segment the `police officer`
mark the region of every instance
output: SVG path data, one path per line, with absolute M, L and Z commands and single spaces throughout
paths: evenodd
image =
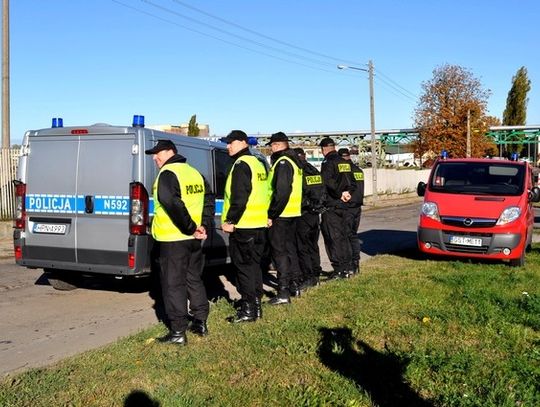
M 299 160 L 303 174 L 303 184 L 301 216 L 298 220 L 296 239 L 297 239 L 299 263 L 302 275 L 301 291 L 319 284 L 319 276 L 322 271 L 320 263 L 320 256 L 318 243 L 320 230 L 319 226 L 320 220 L 320 213 L 323 207 L 324 193 L 324 189 L 320 172 L 306 160 L 306 156 L 303 148 L 295 148 L 294 150 Z
M 355 274 L 359 272 L 359 262 L 360 258 L 361 242 L 358 236 L 358 229 L 359 227 L 364 196 L 364 174 L 362 170 L 351 161 L 350 151 L 346 148 L 340 148 L 337 153 L 344 159 L 350 162 L 354 180 L 356 183 L 356 189 L 351 195 L 351 200 L 347 203 L 348 207 L 347 216 L 347 223 L 350 225 L 349 238 L 352 254 L 352 261 L 350 269 L 348 270 Z
M 228 153 L 235 161 L 227 177 L 225 187 L 224 204 L 222 216 L 222 230 L 229 234 L 229 250 L 232 262 L 237 271 L 238 290 L 241 295 L 240 307 L 235 317 L 230 317 L 229 321 L 236 323 L 254 321 L 262 316 L 261 299 L 263 292 L 263 283 L 261 265 L 261 258 L 266 241 L 267 214 L 269 202 L 269 194 L 266 169 L 263 163 L 250 153 L 246 132 L 239 130 L 233 130 L 225 137 L 220 140 L 226 142 Z
M 267 145 L 271 146 L 272 153 L 271 158 L 272 165 L 269 175 L 269 183 L 271 191 L 271 198 L 268 213 L 269 237 L 272 256 L 277 272 L 278 286 L 277 295 L 268 302 L 273 305 L 286 304 L 290 303 L 290 295 L 296 296 L 300 294 L 299 285 L 301 276 L 298 262 L 296 238 L 297 221 L 301 214 L 302 184 L 302 171 L 299 167 L 295 152 L 289 148 L 288 137 L 282 132 L 277 132 L 272 135 Z
M 162 342 L 185 345 L 187 341 L 185 333 L 188 327 L 188 297 L 193 318 L 189 329 L 194 333 L 204 337 L 208 332 L 206 321 L 209 313 L 209 306 L 204 285 L 202 280 L 203 262 L 201 241 L 207 238 L 207 232 L 212 224 L 214 213 L 214 197 L 204 177 L 194 168 L 186 163 L 186 158 L 178 154 L 176 147 L 170 140 L 160 140 L 153 148 L 145 151 L 146 154 L 153 154 L 153 159 L 160 170 L 153 185 L 154 213 L 152 224 L 152 234 L 159 247 L 159 262 L 161 270 L 160 274 L 164 304 L 170 328 L 168 333 L 158 340 Z
M 327 253 L 334 270 L 330 278 L 347 278 L 350 274 L 352 259 L 352 253 L 349 241 L 350 227 L 347 223 L 347 215 L 348 203 L 351 199 L 356 187 L 353 177 L 350 163 L 339 156 L 336 150 L 334 141 L 329 137 L 321 139 L 320 146 L 325 158 L 321 167 L 321 173 L 326 194 L 325 203 L 326 210 L 322 215 L 321 229 L 323 236 Z

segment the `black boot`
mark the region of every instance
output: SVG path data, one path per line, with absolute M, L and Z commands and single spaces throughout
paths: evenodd
M 291 300 L 290 299 L 289 288 L 287 287 L 280 287 L 276 296 L 267 302 L 272 305 L 290 304 Z
M 291 281 L 290 285 L 289 286 L 289 290 L 290 296 L 294 297 L 298 297 L 301 295 L 300 286 L 296 281 Z
M 228 317 L 228 321 L 232 323 L 252 322 L 257 319 L 255 303 L 251 303 L 247 301 L 242 301 L 240 309 L 237 312 L 236 316 Z
M 199 336 L 204 336 L 208 335 L 208 330 L 206 320 L 193 319 L 188 328 L 189 331 Z
M 256 317 L 257 319 L 261 319 L 263 315 L 261 299 L 260 297 L 256 297 L 255 300 L 255 309 Z
M 306 291 L 308 289 L 312 287 L 318 286 L 320 284 L 319 281 L 319 277 L 317 276 L 312 276 L 305 279 L 300 286 L 300 290 L 302 291 Z
M 157 339 L 158 342 L 165 343 L 169 343 L 183 346 L 187 344 L 187 339 L 184 331 L 176 331 L 170 330 L 165 336 L 158 338 Z

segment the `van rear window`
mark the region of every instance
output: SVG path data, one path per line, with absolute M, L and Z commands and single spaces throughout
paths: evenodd
M 525 180 L 525 166 L 521 165 L 502 164 L 495 161 L 491 163 L 459 162 L 439 162 L 433 172 L 430 188 L 435 191 L 439 192 L 473 194 L 498 195 L 520 195 L 523 191 Z

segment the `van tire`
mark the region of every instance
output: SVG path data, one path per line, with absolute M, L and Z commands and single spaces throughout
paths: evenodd
M 77 282 L 77 278 L 70 276 L 66 275 L 65 272 L 60 271 L 56 270 L 53 271 L 49 269 L 44 269 L 49 283 L 54 289 L 61 291 L 70 291 L 78 288 Z
M 525 264 L 525 250 L 523 250 L 521 255 L 519 258 L 515 259 L 511 259 L 509 264 L 513 267 L 523 267 Z

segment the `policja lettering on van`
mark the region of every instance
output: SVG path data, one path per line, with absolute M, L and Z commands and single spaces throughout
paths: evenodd
M 26 197 L 26 210 L 29 212 L 51 212 L 74 213 L 76 210 L 76 197 L 72 195 L 58 195 L 36 194 L 28 194 Z

